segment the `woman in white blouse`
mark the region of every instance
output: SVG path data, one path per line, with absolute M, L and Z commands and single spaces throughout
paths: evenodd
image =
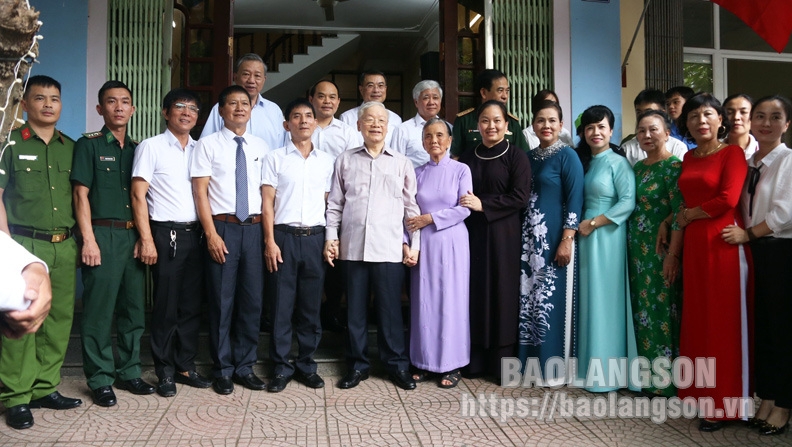
M 732 244 L 750 243 L 754 263 L 755 333 L 755 361 L 756 393 L 762 400 L 755 417 L 749 420 L 751 427 L 758 428 L 761 435 L 778 435 L 787 431 L 792 404 L 792 351 L 790 323 L 792 319 L 792 301 L 789 296 L 792 285 L 792 195 L 792 151 L 782 141 L 783 134 L 788 130 L 792 116 L 792 102 L 781 96 L 764 97 L 755 103 L 751 115 L 751 126 L 759 148 L 749 160 L 749 174 L 740 200 L 746 229 L 728 225 L 723 231 L 723 239 Z

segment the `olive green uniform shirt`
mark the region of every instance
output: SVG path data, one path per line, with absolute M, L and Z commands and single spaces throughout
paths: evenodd
M 86 134 L 75 143 L 71 180 L 90 188 L 88 196 L 91 208 L 91 219 L 109 219 L 125 221 L 133 220 L 130 194 L 132 178 L 131 174 L 135 148 L 137 144 L 126 135 L 123 150 L 111 131 L 106 126 L 100 131 Z
M 57 130 L 48 144 L 39 138 L 27 122 L 22 127 L 12 132 L 10 138 L 15 144 L 7 147 L 0 162 L 0 188 L 4 189 L 3 200 L 6 208 L 8 224 L 23 226 L 46 231 L 71 229 L 75 224 L 72 208 L 72 192 L 70 176 L 74 146 L 74 141 Z
M 482 140 L 478 127 L 476 109 L 471 108 L 458 114 L 453 124 L 453 138 L 450 150 L 452 156 L 458 157 L 467 150 L 471 150 L 478 146 Z M 530 149 L 522 133 L 522 127 L 517 119 L 513 115 L 508 115 L 508 125 L 505 137 L 506 140 L 525 151 L 529 151 Z

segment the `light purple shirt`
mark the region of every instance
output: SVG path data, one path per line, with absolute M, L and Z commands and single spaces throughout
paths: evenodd
M 402 262 L 402 244 L 405 238 L 405 219 L 421 215 L 416 200 L 416 179 L 413 165 L 405 156 L 386 146 L 377 158 L 373 157 L 365 147 L 361 146 L 341 153 L 337 158 L 328 200 L 326 240 L 340 240 L 340 260 L 375 262 Z M 420 229 L 409 234 L 409 244 L 413 250 L 420 250 Z

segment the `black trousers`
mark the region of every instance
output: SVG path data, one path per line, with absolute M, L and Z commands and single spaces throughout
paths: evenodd
M 252 366 L 256 363 L 262 305 L 263 273 L 262 229 L 260 224 L 244 225 L 226 222 L 214 221 L 216 230 L 223 239 L 229 253 L 225 255 L 225 264 L 219 264 L 206 255 L 209 298 L 210 351 L 214 362 L 213 377 L 230 376 L 235 373 L 243 376 L 252 372 Z
M 402 263 L 378 262 L 346 261 L 347 272 L 348 330 L 347 366 L 351 369 L 368 371 L 370 367 L 367 351 L 367 307 L 370 285 L 374 295 L 374 304 L 378 316 L 377 339 L 380 356 L 389 373 L 406 370 L 409 366 L 401 308 L 401 295 L 404 272 L 404 267 Z
M 324 243 L 324 233 L 319 233 L 308 236 L 298 236 L 275 229 L 274 236 L 284 262 L 278 265 L 278 270 L 269 274 L 269 279 L 272 283 L 274 295 L 272 305 L 272 333 L 270 347 L 270 357 L 274 364 L 274 375 L 291 376 L 296 369 L 305 374 L 314 373 L 318 370 L 313 357 L 321 338 L 320 313 L 325 270 L 322 254 Z M 293 331 L 296 335 L 299 349 L 293 366 L 289 362 Z
M 176 229 L 160 224 L 152 223 L 151 229 L 158 257 L 156 264 L 151 267 L 154 284 L 154 304 L 151 320 L 151 347 L 156 373 L 159 378 L 172 377 L 175 372 L 191 371 L 195 369 L 194 360 L 196 356 L 204 290 L 204 253 L 200 227 L 190 230 Z M 175 257 L 170 257 L 172 236 L 172 231 L 176 246 Z
M 757 395 L 763 399 L 775 400 L 775 405 L 787 409 L 792 408 L 792 337 L 792 243 L 792 239 L 785 239 L 768 237 L 758 239 L 750 244 L 754 266 L 755 334 L 755 371 Z

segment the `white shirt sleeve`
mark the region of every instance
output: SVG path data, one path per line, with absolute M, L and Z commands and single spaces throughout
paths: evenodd
M 16 242 L 6 233 L 0 232 L 0 266 L 0 282 L 3 286 L 0 290 L 0 311 L 23 310 L 27 309 L 31 302 L 23 297 L 26 286 L 21 274 L 25 267 L 36 262 L 41 263 L 48 272 L 48 265 L 29 252 L 22 246 Z

